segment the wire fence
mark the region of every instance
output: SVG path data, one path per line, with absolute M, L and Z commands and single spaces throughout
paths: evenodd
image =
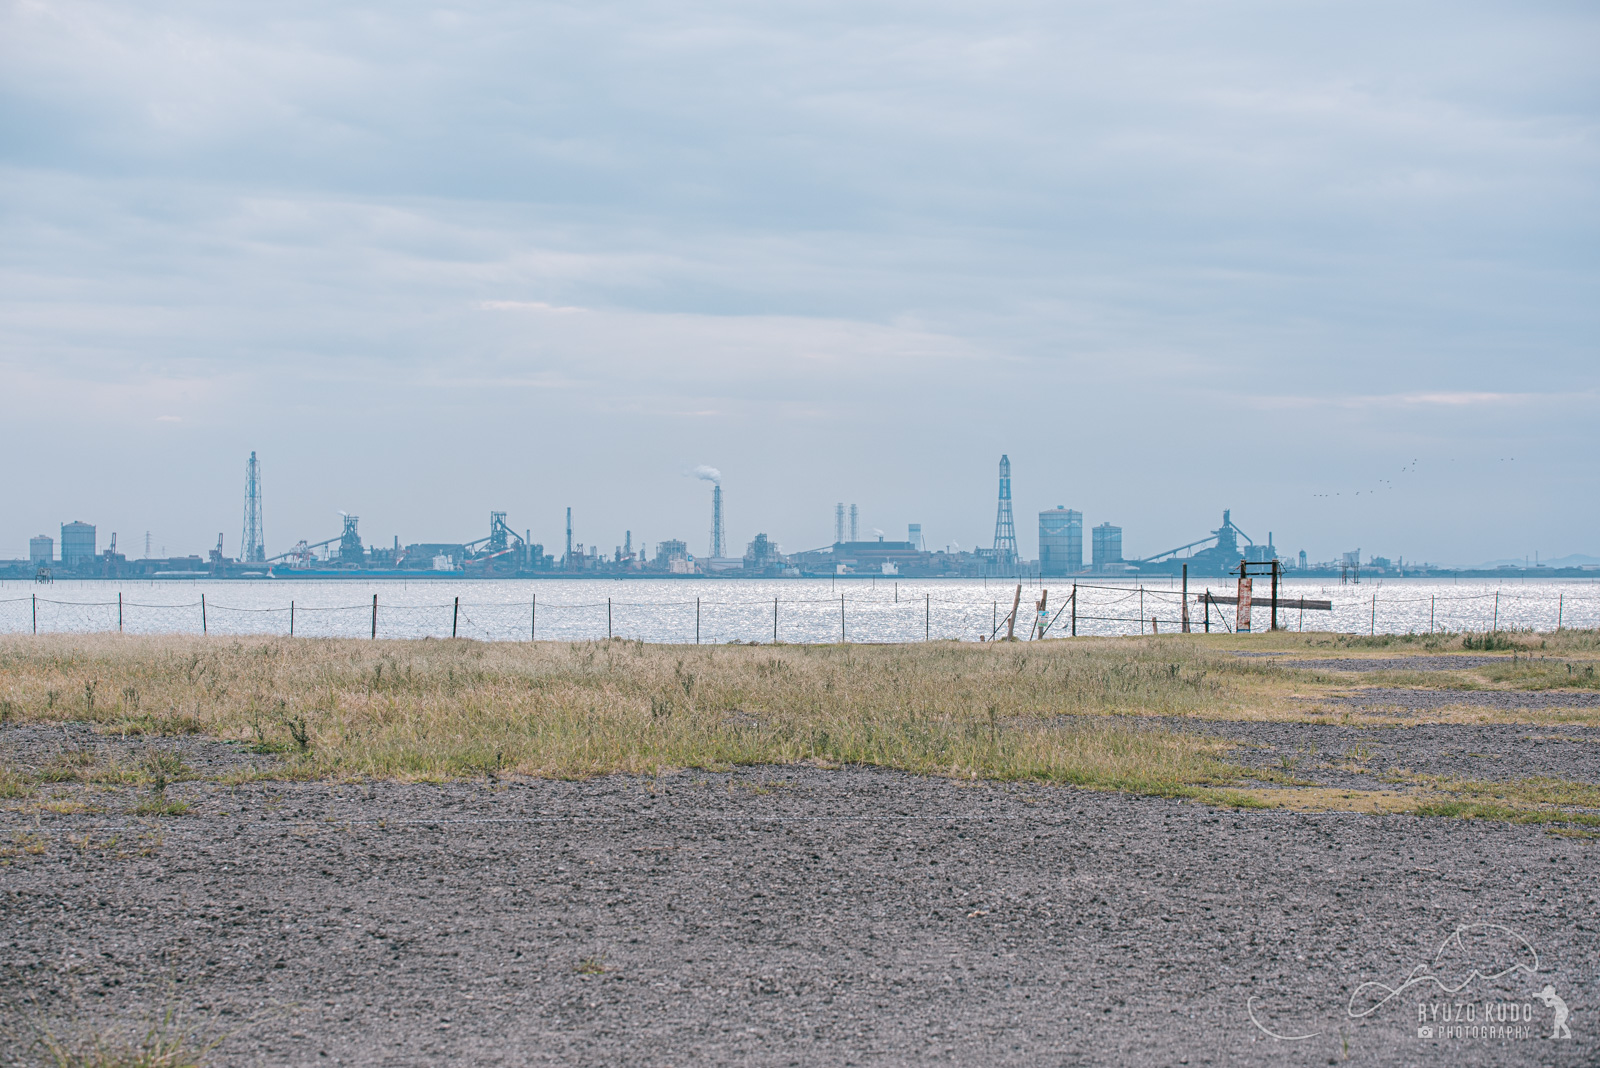
M 362 638 L 466 638 L 490 641 L 589 640 L 619 637 L 659 643 L 836 642 L 901 643 L 932 640 L 984 641 L 1013 636 L 1027 640 L 1088 635 L 1171 633 L 1183 629 L 1183 592 L 1155 586 L 1065 584 L 1045 595 L 1040 589 L 1008 590 L 1002 600 L 996 586 L 904 594 L 899 590 L 737 600 L 702 597 L 652 600 L 594 599 L 567 601 L 530 594 L 523 600 L 426 599 L 386 598 L 381 590 L 353 603 L 330 604 L 292 599 L 279 603 L 238 604 L 269 591 L 253 589 L 245 598 L 199 594 L 195 599 L 167 603 L 129 598 L 121 591 L 95 599 L 73 599 L 41 594 L 0 598 L 0 632 L 249 635 Z M 1446 594 L 1396 590 L 1325 597 L 1332 609 L 1304 608 L 1309 593 L 1330 592 L 1296 588 L 1282 592 L 1277 622 L 1280 628 L 1377 634 L 1511 630 L 1586 629 L 1600 627 L 1600 590 L 1590 584 L 1570 590 L 1504 591 Z M 1188 618 L 1192 631 L 1236 632 L 1237 608 L 1208 601 L 1204 595 L 1233 596 L 1232 586 L 1190 587 Z M 1251 610 L 1256 632 L 1269 629 L 1271 612 L 1258 592 Z

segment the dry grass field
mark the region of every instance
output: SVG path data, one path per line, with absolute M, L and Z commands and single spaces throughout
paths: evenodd
M 1532 708 L 1456 702 L 1489 691 L 1595 691 L 1600 642 L 1594 631 L 1495 637 L 1496 649 L 1461 670 L 1413 670 L 1406 665 L 1482 647 L 1484 639 L 1458 635 L 1370 638 L 1334 635 L 1174 636 L 980 644 L 667 647 L 620 640 L 569 644 L 91 636 L 0 640 L 0 723 L 87 722 L 102 735 L 159 737 L 192 734 L 233 741 L 278 759 L 238 776 L 423 780 L 517 775 L 561 778 L 762 764 L 863 765 L 958 778 L 1033 781 L 1237 801 L 1252 796 L 1216 791 L 1250 778 L 1256 804 L 1290 804 L 1281 788 L 1305 786 L 1286 769 L 1246 769 L 1231 759 L 1228 741 L 1185 725 L 1205 721 L 1413 725 L 1424 722 L 1600 725 L 1600 707 Z M 61 753 L 44 778 L 116 785 L 181 779 L 188 773 L 155 748 L 137 763 L 117 763 L 82 751 Z M 1338 701 L 1353 686 L 1436 690 L 1441 702 L 1425 713 L 1366 709 Z M 28 792 L 30 773 L 8 768 L 0 793 Z M 1359 659 L 1366 670 L 1352 673 L 1330 657 Z M 1437 793 L 1448 783 L 1413 783 Z

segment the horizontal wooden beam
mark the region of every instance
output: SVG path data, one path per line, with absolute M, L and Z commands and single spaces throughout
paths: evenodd
M 1278 609 L 1332 610 L 1333 606 L 1331 600 L 1315 600 L 1303 598 L 1280 598 L 1277 603 Z M 1234 596 L 1212 595 L 1203 594 L 1195 598 L 1196 604 L 1203 604 L 1209 598 L 1210 603 L 1221 605 L 1237 605 L 1238 599 Z M 1250 606 L 1271 608 L 1273 602 L 1270 597 L 1252 596 Z

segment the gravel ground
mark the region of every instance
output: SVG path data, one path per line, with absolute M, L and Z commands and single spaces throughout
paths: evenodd
M 1369 711 L 1390 711 L 1398 713 L 1429 712 L 1444 708 L 1465 706 L 1494 708 L 1500 710 L 1547 710 L 1600 708 L 1600 691 L 1441 690 L 1410 688 L 1366 687 L 1355 691 L 1305 699 L 1347 705 Z
M 3 814 L 0 841 L 41 845 L 0 861 L 0 996 L 36 998 L 46 1018 L 108 1019 L 172 1004 L 239 1030 L 214 1054 L 217 1064 L 534 1064 L 1585 1065 L 1600 1057 L 1600 920 L 1595 919 L 1600 846 L 1527 827 L 1396 816 L 1217 811 L 1192 803 L 1066 789 L 929 779 L 882 771 L 788 767 L 569 782 L 180 785 L 195 815 L 147 823 L 113 815 Z M 1418 1037 L 1418 1005 L 1484 1003 L 1533 1007 L 1528 1037 Z M 1397 985 L 1461 924 L 1503 924 L 1479 929 L 1433 965 L 1457 996 L 1418 986 L 1358 1019 L 1346 1007 L 1361 982 Z M 1550 1041 L 1551 1011 L 1532 996 L 1549 982 L 1571 1007 L 1572 1041 Z M 1368 986 L 1355 1001 L 1359 1011 L 1378 1001 Z
M 1250 721 L 1220 721 L 1170 718 L 1157 721 L 1171 729 L 1222 736 L 1243 743 L 1227 757 L 1249 767 L 1288 773 L 1301 780 L 1343 788 L 1366 789 L 1393 788 L 1383 777 L 1396 772 L 1481 780 L 1504 781 L 1541 776 L 1600 785 L 1600 728 L 1571 725 L 1545 727 L 1511 724 L 1425 724 L 1414 726 L 1356 726 Z

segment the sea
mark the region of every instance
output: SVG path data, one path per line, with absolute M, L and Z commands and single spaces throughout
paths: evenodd
M 884 578 L 755 579 L 321 580 L 205 580 L 0 582 L 0 633 L 90 633 L 248 635 L 365 638 L 465 638 L 484 641 L 625 639 L 674 644 L 968 641 L 1021 638 L 1167 633 L 1180 630 L 1182 594 L 1177 580 L 1039 579 L 921 580 Z M 1279 626 L 1290 630 L 1380 634 L 1600 627 L 1600 579 L 1479 579 L 1362 577 L 1360 583 L 1287 578 L 1280 586 Z M 1201 595 L 1236 596 L 1235 579 L 1190 579 L 1190 627 L 1231 633 L 1238 625 L 1234 605 L 1202 605 Z M 1257 633 L 1270 627 L 1270 609 L 1257 603 L 1249 620 Z M 1256 602 L 1269 593 L 1269 581 L 1257 578 L 1253 589 Z M 1295 607 L 1301 602 L 1331 601 L 1331 608 Z

